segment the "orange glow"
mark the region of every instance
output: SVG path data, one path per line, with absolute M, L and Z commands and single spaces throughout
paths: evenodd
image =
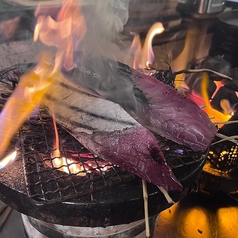
M 19 83 L 17 87 L 5 105 L 0 115 L 0 130 L 1 134 L 0 153 L 0 157 L 4 153 L 8 146 L 12 137 L 17 131 L 31 113 L 39 104 L 43 98 L 53 79 L 53 75 L 51 75 L 52 67 L 49 67 L 46 63 L 48 57 L 42 57 L 41 61 L 35 70 L 28 73 L 22 76 Z
M 197 29 L 195 28 L 193 29 L 189 29 L 186 35 L 185 44 L 183 49 L 179 56 L 174 60 L 170 63 L 171 67 L 174 72 L 177 71 L 187 68 L 187 64 L 189 63 L 193 56 L 193 51 L 195 39 L 197 31 Z M 176 87 L 183 86 L 184 82 L 183 81 L 184 79 L 184 75 L 183 74 L 179 74 L 176 76 L 175 85 Z
M 52 113 L 53 123 L 55 135 L 55 149 L 52 154 L 51 156 L 52 158 L 53 167 L 57 168 L 61 171 L 67 173 L 80 175 L 78 176 L 84 176 L 87 174 L 81 172 L 84 171 L 84 167 L 76 163 L 72 160 L 71 159 L 67 159 L 64 157 L 62 157 L 60 152 L 59 137 L 56 122 L 54 113 L 54 109 L 52 105 Z
M 83 166 L 75 162 L 71 159 L 66 159 L 65 157 L 61 157 L 60 154 L 60 152 L 57 148 L 52 154 L 52 159 L 53 167 L 58 169 L 63 172 L 71 174 L 76 174 L 79 176 L 85 176 L 86 174 L 86 172 Z
M 84 17 L 81 12 L 80 1 L 78 0 L 64 0 L 62 8 L 59 12 L 56 21 L 51 16 L 39 15 L 35 29 L 34 36 L 34 42 L 39 38 L 43 44 L 50 46 L 54 46 L 58 48 L 58 52 L 56 58 L 57 64 L 61 64 L 61 60 L 66 69 L 71 69 L 74 64 L 74 53 L 77 49 L 81 40 L 85 34 L 87 29 L 86 24 Z M 35 11 L 39 14 L 40 10 L 39 8 Z
M 92 160 L 86 160 L 80 164 L 79 161 L 75 161 L 74 159 L 68 158 L 65 157 L 60 155 L 61 154 L 59 149 L 55 149 L 51 155 L 52 159 L 53 167 L 63 172 L 76 175 L 79 176 L 84 176 L 88 173 L 104 171 L 106 171 L 113 167 L 106 161 L 97 161 L 97 162 L 91 159 Z
M 224 122 L 229 120 L 231 116 L 229 115 L 225 115 L 222 113 L 212 108 L 208 96 L 207 87 L 208 89 L 208 81 L 209 79 L 207 74 L 205 73 L 204 72 L 202 80 L 201 89 L 202 97 L 206 106 L 204 109 L 209 116 L 213 122 L 213 123 L 220 122 Z
M 135 34 L 133 40 L 130 51 L 133 59 L 133 63 L 132 67 L 135 69 L 136 69 L 140 68 L 138 64 L 140 63 L 138 61 L 142 46 L 140 38 L 141 37 L 137 34 Z
M 223 207 L 218 209 L 217 213 L 217 217 L 218 229 L 220 233 L 220 237 L 228 238 L 233 237 L 237 237 L 237 226 L 238 212 L 238 208 L 235 206 L 229 206 L 227 207 Z
M 161 34 L 164 30 L 164 28 L 161 22 L 156 22 L 158 23 L 153 24 L 149 31 L 148 32 L 144 43 L 142 49 L 141 47 L 141 43 L 139 39 L 138 38 L 134 38 L 134 40 L 132 44 L 132 47 L 136 48 L 136 52 L 134 64 L 133 63 L 134 68 L 139 68 L 143 69 L 148 68 L 149 65 L 153 63 L 154 59 L 154 55 L 152 45 L 153 37 L 154 39 L 155 35 Z
M 73 159 L 62 156 L 61 157 L 59 138 L 56 122 L 54 114 L 54 109 L 52 106 L 52 111 L 53 123 L 55 135 L 55 143 L 54 148 L 55 148 L 51 155 L 53 166 L 53 167 L 58 169 L 63 172 L 80 176 L 85 176 L 87 172 L 88 173 L 92 173 L 90 172 L 95 171 L 99 172 L 98 166 L 99 167 L 101 171 L 105 171 L 111 168 L 111 167 L 108 162 L 100 161 L 95 162 L 94 160 L 90 159 L 82 163 L 78 163 L 80 162 Z
M 0 161 L 0 170 L 4 168 L 8 165 L 12 163 L 17 157 L 17 151 L 15 151 L 5 157 Z

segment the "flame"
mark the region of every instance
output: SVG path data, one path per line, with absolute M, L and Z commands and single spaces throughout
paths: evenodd
M 138 37 L 139 36 L 134 37 L 134 39 L 132 43 L 132 47 L 136 49 L 135 59 L 133 65 L 134 68 L 140 68 L 142 69 L 149 68 L 149 64 L 150 65 L 153 63 L 154 59 L 154 55 L 152 45 L 153 38 L 157 35 L 161 34 L 164 30 L 163 24 L 160 22 L 156 22 L 158 23 L 153 24 L 149 31 L 148 32 L 144 43 L 142 49 L 141 46 L 141 42 Z
M 77 163 L 76 163 L 71 159 L 67 159 L 64 157 L 62 157 L 60 152 L 59 137 L 56 123 L 53 105 L 52 108 L 52 112 L 53 124 L 55 135 L 55 147 L 54 145 L 55 150 L 53 152 L 51 156 L 53 165 L 53 167 L 57 168 L 61 171 L 67 173 L 80 175 L 78 176 L 85 176 L 86 174 L 87 173 L 83 173 L 84 169 L 83 166 Z
M 58 169 L 63 172 L 71 174 L 74 174 L 78 176 L 84 176 L 88 173 L 90 173 L 93 171 L 97 171 L 97 172 L 101 171 L 105 171 L 111 168 L 111 166 L 108 162 L 100 161 L 94 162 L 96 161 L 92 160 L 93 156 L 88 156 L 90 155 L 86 154 L 79 155 L 84 158 L 88 160 L 86 160 L 82 163 L 80 163 L 71 158 L 66 158 L 65 156 L 61 156 L 59 138 L 56 121 L 54 113 L 54 109 L 52 105 L 51 111 L 52 109 L 52 114 L 53 124 L 55 135 L 55 142 L 54 149 L 51 156 L 53 167 Z M 100 166 L 100 170 L 99 169 Z
M 17 151 L 15 151 L 5 157 L 0 161 L 0 170 L 4 168 L 8 165 L 12 163 L 17 157 Z
M 201 91 L 202 97 L 206 106 L 204 109 L 206 112 L 211 118 L 214 123 L 219 122 L 224 122 L 229 120 L 231 116 L 229 115 L 225 115 L 214 109 L 211 106 L 208 96 L 207 87 L 208 89 L 208 81 L 209 79 L 207 74 L 205 73 L 204 73 L 202 78 Z M 219 87 L 221 87 L 220 85 Z
M 183 49 L 179 56 L 173 61 L 170 64 L 173 71 L 178 71 L 186 68 L 188 63 L 189 63 L 193 55 L 193 51 L 196 34 L 196 29 L 192 29 L 189 29 L 186 35 L 185 44 Z M 183 83 L 184 77 L 184 75 L 180 74 L 176 76 L 175 85 L 177 87 L 182 86 L 183 88 L 184 81 Z
M 20 127 L 31 113 L 39 104 L 44 96 L 47 90 L 52 82 L 54 76 L 51 75 L 52 67 L 50 67 L 46 64 L 47 56 L 43 56 L 39 64 L 35 70 L 28 73 L 22 76 L 17 87 L 5 105 L 0 115 L 0 133 L 1 137 L 0 152 L 0 157 L 7 148 L 11 139 Z
M 170 63 L 171 67 L 174 73 L 175 72 L 187 68 L 188 63 L 189 63 L 193 60 L 201 59 L 202 58 L 206 56 L 207 56 L 210 46 L 207 45 L 205 41 L 206 31 L 207 33 L 208 26 L 209 25 L 205 24 L 201 27 L 202 26 L 196 26 L 196 25 L 188 29 L 185 40 L 184 47 L 182 51 L 178 57 L 171 62 Z M 182 88 L 184 85 L 184 74 L 180 74 L 176 76 L 175 85 L 177 87 L 181 86 Z
M 57 148 L 52 154 L 52 159 L 53 167 L 58 169 L 63 172 L 71 174 L 76 174 L 79 176 L 84 176 L 86 175 L 86 171 L 84 171 L 88 169 L 84 169 L 83 165 L 81 165 L 73 160 L 74 159 L 69 159 L 62 156 L 60 156 L 60 152 Z
M 58 48 L 56 59 L 56 64 L 60 66 L 62 61 L 64 67 L 69 70 L 74 67 L 74 53 L 78 48 L 79 44 L 81 40 L 85 34 L 87 29 L 85 20 L 83 14 L 81 13 L 80 0 L 64 0 L 63 5 L 57 16 L 57 18 L 55 21 L 50 15 L 40 15 L 41 11 L 41 7 L 38 7 L 35 14 L 39 15 L 37 21 L 34 33 L 34 41 L 37 41 L 38 37 L 44 45 L 53 46 Z
M 132 67 L 135 69 L 136 69 L 140 68 L 138 60 L 139 58 L 142 46 L 141 42 L 140 37 L 137 33 L 136 35 L 135 33 L 131 46 L 130 50 L 133 60 L 134 58 Z

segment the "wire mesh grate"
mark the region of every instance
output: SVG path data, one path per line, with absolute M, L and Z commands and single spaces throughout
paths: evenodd
M 53 203 L 95 193 L 110 188 L 133 181 L 137 178 L 130 173 L 126 172 L 120 168 L 95 156 L 87 150 L 76 140 L 59 125 L 57 129 L 59 136 L 59 150 L 56 146 L 56 139 L 53 120 L 46 110 L 41 108 L 31 115 L 21 128 L 16 138 L 14 138 L 11 146 L 19 148 L 19 153 L 23 160 L 24 174 L 27 187 L 27 194 L 35 203 Z M 177 179 L 184 184 L 189 184 L 197 170 L 201 170 L 205 160 L 205 157 L 171 141 L 168 141 L 158 136 L 158 142 L 168 164 L 171 168 Z M 23 64 L 8 68 L 0 72 L 0 106 L 4 105 L 8 97 L 18 82 L 20 76 L 25 72 L 32 68 L 35 64 Z
M 25 177 L 27 186 L 28 196 L 37 202 L 51 203 L 65 200 L 93 193 L 134 179 L 134 176 L 126 172 L 114 165 L 95 156 L 88 151 L 77 141 L 69 134 L 59 126 L 57 128 L 59 136 L 60 148 L 57 156 L 54 155 L 56 150 L 55 145 L 55 136 L 52 118 L 42 108 L 38 114 L 31 118 L 24 124 L 19 132 L 21 144 L 20 149 L 23 156 Z

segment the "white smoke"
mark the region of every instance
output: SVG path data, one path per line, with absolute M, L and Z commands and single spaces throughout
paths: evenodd
M 121 34 L 123 30 L 124 26 L 127 22 L 129 17 L 129 0 L 92 0 L 82 1 L 82 11 L 85 17 L 87 26 L 87 32 L 79 48 L 79 50 L 83 52 L 83 55 L 90 55 L 99 56 L 103 55 L 106 57 L 110 58 L 126 63 L 130 63 L 128 59 L 131 42 L 125 41 Z

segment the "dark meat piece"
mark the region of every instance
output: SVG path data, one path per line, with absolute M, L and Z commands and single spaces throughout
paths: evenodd
M 124 64 L 108 59 L 102 58 L 100 62 L 104 63 L 97 64 L 98 60 L 94 60 L 84 61 L 84 65 L 78 65 L 74 70 L 67 72 L 63 72 L 65 76 L 77 85 L 98 96 L 112 101 L 120 105 L 136 120 L 142 125 L 154 133 L 180 144 L 186 146 L 194 151 L 205 151 L 213 139 L 216 133 L 216 129 L 207 116 L 195 103 L 186 97 L 180 94 L 173 88 L 159 81 L 152 77 L 143 74 L 131 68 Z

